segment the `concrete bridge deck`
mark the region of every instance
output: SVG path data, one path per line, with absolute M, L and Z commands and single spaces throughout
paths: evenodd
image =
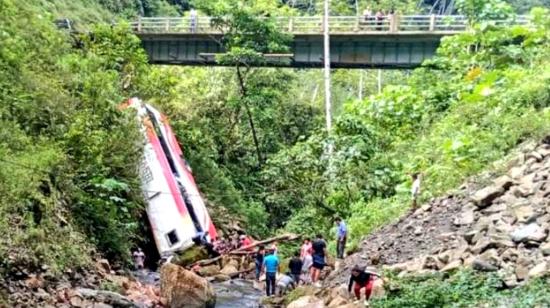
M 380 19 L 351 16 L 335 16 L 328 18 L 331 38 L 331 66 L 335 68 L 414 68 L 434 55 L 442 37 L 461 33 L 467 30 L 468 26 L 466 18 L 462 16 L 412 15 L 408 16 L 393 16 Z M 210 66 L 220 65 L 216 62 L 216 55 L 225 52 L 219 42 L 222 37 L 223 29 L 217 28 L 210 17 L 199 17 L 195 19 L 185 18 L 142 18 L 130 25 L 141 39 L 152 64 L 160 64 Z M 281 31 L 293 34 L 290 54 L 266 55 L 265 66 L 273 66 L 303 68 L 323 68 L 323 24 L 322 17 L 279 17 L 272 20 Z M 518 16 L 515 20 L 495 21 L 496 25 L 511 24 L 528 24 L 528 19 L 524 16 Z

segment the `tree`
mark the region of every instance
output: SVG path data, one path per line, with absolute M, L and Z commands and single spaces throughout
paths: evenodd
M 261 148 L 257 129 L 252 111 L 253 106 L 258 105 L 263 98 L 255 95 L 254 90 L 250 90 L 250 83 L 254 76 L 255 70 L 251 67 L 266 64 L 266 54 L 288 52 L 291 36 L 283 33 L 277 29 L 274 18 L 270 17 L 271 12 L 265 10 L 265 3 L 259 5 L 253 1 L 201 1 L 196 3 L 198 8 L 213 17 L 212 24 L 223 32 L 220 44 L 226 52 L 216 58 L 219 63 L 235 67 L 240 91 L 240 106 L 244 107 L 250 127 L 256 151 L 258 168 L 264 163 L 265 159 Z
M 470 25 L 481 21 L 496 20 L 504 20 L 509 18 L 514 15 L 514 10 L 509 4 L 504 1 L 500 0 L 457 0 L 456 5 L 459 12 L 464 15 L 468 18 Z

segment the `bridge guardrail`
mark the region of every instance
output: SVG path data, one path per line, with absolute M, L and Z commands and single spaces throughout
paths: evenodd
M 450 34 L 464 32 L 468 27 L 468 21 L 466 17 L 458 15 L 390 15 L 380 19 L 375 17 L 355 16 L 329 16 L 329 26 L 331 34 L 366 34 L 395 33 L 402 34 L 424 32 L 440 32 Z M 177 34 L 221 34 L 223 29 L 214 26 L 212 17 L 200 16 L 196 18 L 184 17 L 163 17 L 141 18 L 131 24 L 134 31 L 141 34 L 154 33 Z M 282 31 L 297 34 L 323 34 L 323 18 L 319 16 L 303 16 L 299 17 L 274 17 L 274 24 Z M 493 22 L 498 25 L 511 24 L 529 24 L 528 16 L 518 15 L 514 20 L 497 20 Z

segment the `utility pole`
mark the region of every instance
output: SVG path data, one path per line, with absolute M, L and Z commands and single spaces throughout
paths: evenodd
M 363 92 L 364 74 L 364 70 L 362 69 L 361 68 L 360 73 L 359 88 L 358 93 L 358 97 L 361 102 L 363 99 Z
M 331 92 L 330 59 L 331 61 L 330 52 L 330 45 L 329 22 L 329 0 L 324 0 L 324 18 L 323 22 L 324 34 L 324 70 L 325 92 L 326 125 L 328 140 L 326 151 L 326 155 L 328 160 L 328 176 L 331 182 L 334 180 L 334 173 L 333 155 L 334 147 L 332 137 L 332 115 Z
M 323 23 L 324 33 L 324 73 L 325 95 L 326 126 L 328 134 L 331 135 L 332 125 L 332 115 L 331 92 L 330 59 L 330 46 L 329 23 L 329 0 L 324 0 L 324 19 Z
M 378 82 L 378 93 L 380 94 L 382 91 L 382 70 L 380 69 L 378 69 L 378 74 L 377 78 Z

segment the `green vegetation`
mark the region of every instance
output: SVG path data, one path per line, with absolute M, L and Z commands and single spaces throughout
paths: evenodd
M 40 2 L 1 0 L 0 5 L 0 86 L 0 114 L 2 143 L 0 143 L 0 231 L 3 235 L 0 241 L 0 260 L 2 269 L 35 268 L 45 265 L 57 272 L 67 268 L 76 268 L 87 265 L 95 250 L 114 260 L 126 260 L 129 249 L 139 237 L 138 232 L 143 212 L 137 165 L 142 160 L 140 135 L 133 113 L 118 111 L 118 105 L 131 95 L 154 96 L 155 82 L 147 79 L 152 75 L 139 40 L 122 27 L 97 26 L 93 34 L 75 38 L 73 44 L 80 48 L 72 48 L 70 37 L 55 28 L 51 19 L 38 18 Z
M 430 307 L 482 307 L 486 305 L 492 307 L 503 306 L 516 308 L 525 307 L 547 307 L 550 303 L 550 295 L 547 291 L 548 283 L 548 278 L 542 278 L 532 281 L 527 285 L 506 291 L 501 279 L 495 275 L 476 274 L 470 271 L 464 271 L 447 278 L 441 275 L 431 275 L 401 279 L 396 277 L 390 277 L 393 291 L 390 291 L 386 298 L 372 301 L 372 307 L 409 307 L 413 308 Z

